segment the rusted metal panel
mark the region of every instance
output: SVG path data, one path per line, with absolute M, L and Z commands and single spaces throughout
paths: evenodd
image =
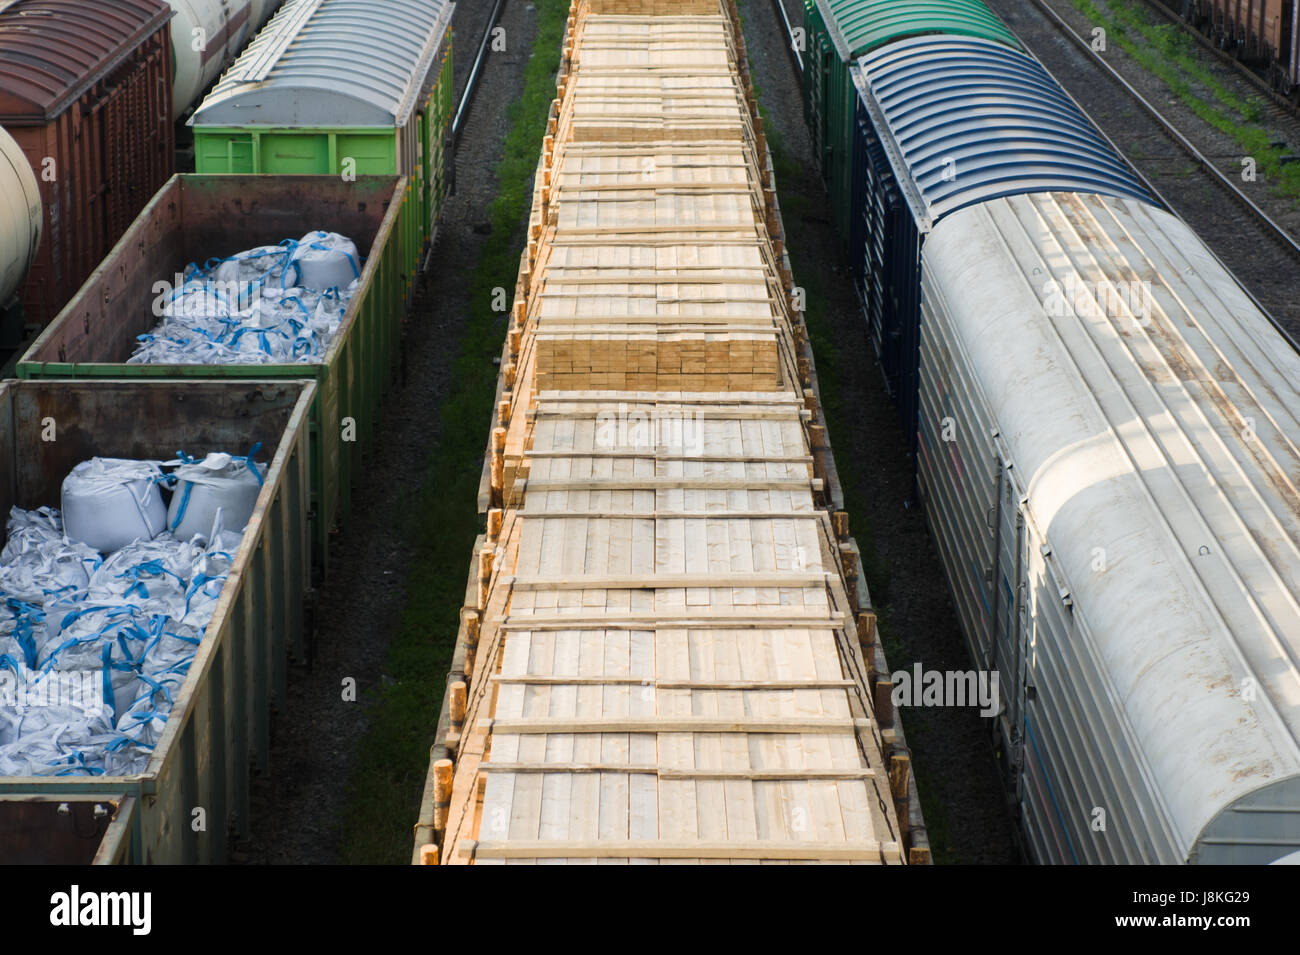
M 1235 52 L 1243 59 L 1253 62 L 1271 62 L 1284 53 L 1286 25 L 1291 13 L 1285 0 L 1211 0 L 1211 16 L 1215 37 L 1222 47 Z
M 86 93 L 129 61 L 138 47 L 167 26 L 173 12 L 162 0 L 23 0 L 0 10 L 0 122 L 9 125 L 19 121 L 42 125 L 84 97 Z
M 354 461 L 372 438 L 380 400 L 396 372 L 407 281 L 405 250 L 413 204 L 402 202 L 410 185 L 406 177 L 362 176 L 351 182 L 328 176 L 234 176 L 176 176 L 160 191 L 73 300 L 19 361 L 20 378 L 179 378 L 316 379 L 321 387 L 313 413 L 312 463 L 317 565 L 324 569 L 329 529 L 337 512 L 344 521 L 349 513 L 351 477 Z M 321 363 L 270 365 L 127 365 L 138 337 L 155 325 L 156 282 L 173 282 L 189 263 L 301 236 L 317 228 L 348 234 L 366 259 L 343 325 Z
M 0 121 L 17 141 L 38 178 L 45 210 L 44 240 L 20 295 L 26 324 L 32 330 L 43 327 L 73 295 L 158 188 L 174 173 L 174 128 L 171 121 L 171 46 L 168 28 L 170 8 L 159 0 L 23 0 L 0 12 Z
M 0 795 L 0 859 L 7 865 L 40 864 L 80 865 L 93 864 L 122 864 L 131 861 L 131 838 L 137 810 L 135 798 L 116 793 L 66 798 L 62 796 Z
M 248 769 L 251 762 L 265 772 L 269 767 L 269 711 L 273 701 L 283 708 L 289 649 L 302 652 L 303 602 L 309 580 L 307 501 L 309 497 L 308 427 L 316 385 L 305 381 L 152 381 L 0 382 L 0 511 L 17 505 L 29 508 L 58 501 L 62 479 L 76 463 L 95 455 L 169 460 L 178 449 L 246 448 L 259 441 L 271 458 L 261 492 L 212 619 L 145 773 L 137 776 L 0 777 L 0 798 L 95 801 L 107 794 L 136 798 L 136 814 L 104 849 L 107 861 L 174 863 L 224 861 L 229 829 L 247 830 L 249 804 Z M 205 810 L 206 829 L 196 832 L 192 824 L 195 809 Z M 51 425 L 58 439 L 47 440 Z

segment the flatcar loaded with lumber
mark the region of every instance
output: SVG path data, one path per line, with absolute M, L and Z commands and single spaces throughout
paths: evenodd
M 890 705 L 890 684 L 830 454 L 807 336 L 789 269 L 770 160 L 748 73 L 735 5 L 717 0 L 584 0 L 571 8 L 558 87 L 535 183 L 528 247 L 522 257 L 480 500 L 488 521 L 471 563 L 459 638 L 416 834 L 415 861 L 426 863 L 925 863 L 930 857 L 902 731 Z

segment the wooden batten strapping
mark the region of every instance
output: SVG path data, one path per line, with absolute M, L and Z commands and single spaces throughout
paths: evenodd
M 481 608 L 486 608 L 491 587 L 492 576 L 495 554 L 495 549 L 489 546 L 483 548 L 479 554 L 479 604 Z
M 849 542 L 839 544 L 839 556 L 851 607 L 855 612 L 858 607 L 858 574 L 859 564 L 856 544 Z
M 451 723 L 446 742 L 447 749 L 455 754 L 459 746 L 462 736 L 466 717 L 468 684 L 463 681 L 457 681 L 449 686 Z
M 451 797 L 454 765 L 452 760 L 444 758 L 434 762 L 433 766 L 434 782 L 434 828 L 439 841 L 445 837 Z M 464 687 L 464 683 L 456 686 Z M 461 716 L 463 721 L 464 714 L 462 711 Z
M 883 727 L 892 726 L 894 722 L 894 709 L 892 699 L 892 695 L 894 687 L 891 680 L 884 678 L 885 675 L 878 674 L 874 686 L 874 709 L 878 723 Z

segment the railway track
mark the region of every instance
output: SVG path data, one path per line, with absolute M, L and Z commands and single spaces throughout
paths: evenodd
M 1160 200 L 1198 232 L 1261 309 L 1296 349 L 1300 351 L 1300 301 L 1295 294 L 1296 277 L 1300 272 L 1300 246 L 1279 221 L 1275 211 L 1266 210 L 1220 169 L 1209 147 L 1194 142 L 1080 35 L 1048 0 L 1032 0 L 1031 4 L 994 0 L 990 4 L 1114 143 Z
M 771 0 L 784 34 L 783 45 L 792 63 L 795 77 L 802 84 L 804 73 L 802 54 L 800 50 L 801 43 L 797 40 L 785 6 L 782 0 Z
M 450 127 L 449 135 L 452 147 L 458 144 L 464 123 L 469 114 L 482 72 L 485 59 L 488 53 L 492 30 L 499 20 L 506 0 L 496 0 L 483 28 L 476 55 Z

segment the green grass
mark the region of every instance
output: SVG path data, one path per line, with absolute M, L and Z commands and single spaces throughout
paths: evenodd
M 504 287 L 512 295 L 523 245 L 534 176 L 558 69 L 569 0 L 536 0 L 539 20 L 533 55 L 526 66 L 522 93 L 508 108 L 510 127 L 502 158 L 495 170 L 499 192 L 490 209 L 491 230 L 476 267 L 467 277 L 471 307 L 448 390 L 439 410 L 440 438 L 429 450 L 428 469 L 408 524 L 417 551 L 407 582 L 408 601 L 385 666 L 393 682 L 368 694 L 370 725 L 349 784 L 349 801 L 343 822 L 341 862 L 356 864 L 408 864 L 413 846 L 412 827 L 416 820 L 447 673 L 450 667 L 475 537 L 483 530 L 477 502 L 481 463 L 493 410 L 497 371 L 491 360 L 500 353 L 509 315 L 492 312 L 493 288 Z M 478 109 L 493 109 L 491 102 L 479 101 Z
M 1174 95 L 1205 122 L 1231 138 L 1241 147 L 1244 155 L 1256 159 L 1258 179 L 1269 183 L 1279 195 L 1300 199 L 1300 165 L 1282 165 L 1281 160 L 1288 150 L 1270 145 L 1275 135 L 1259 124 L 1263 114 L 1264 99 L 1253 95 L 1244 99 L 1231 91 L 1204 65 L 1203 54 L 1183 28 L 1175 24 L 1153 22 L 1149 10 L 1126 0 L 1073 0 L 1074 7 L 1093 24 L 1105 28 L 1108 41 L 1115 43 L 1146 70 L 1163 81 Z

